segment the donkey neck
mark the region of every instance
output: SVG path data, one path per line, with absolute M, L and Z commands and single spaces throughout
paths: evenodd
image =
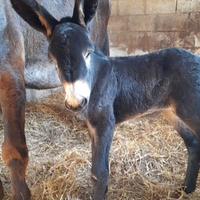
M 100 51 L 99 51 L 96 49 L 92 54 L 91 61 L 90 66 L 91 64 L 92 71 L 92 75 L 91 75 L 93 80 L 93 84 L 97 84 L 95 83 L 104 80 L 104 77 L 110 76 L 109 75 L 112 69 L 111 67 L 109 58 L 106 56 Z

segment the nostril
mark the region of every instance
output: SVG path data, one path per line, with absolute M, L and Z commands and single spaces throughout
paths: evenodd
M 80 104 L 75 107 L 74 107 L 69 104 L 68 103 L 66 99 L 65 102 L 64 101 L 65 104 L 65 108 L 66 106 L 67 110 L 71 110 L 72 111 L 77 112 L 83 109 L 87 104 L 87 100 L 85 97 L 80 103 Z
M 66 100 L 65 102 L 65 106 L 67 109 L 71 109 L 71 108 L 67 102 Z
M 87 104 L 87 99 L 85 97 L 82 101 L 81 106 L 83 109 Z

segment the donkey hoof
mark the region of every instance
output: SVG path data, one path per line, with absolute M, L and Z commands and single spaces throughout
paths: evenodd
M 106 188 L 103 193 L 100 189 L 98 192 L 94 192 L 93 196 L 93 200 L 106 200 L 107 198 L 108 186 L 106 186 Z
M 4 196 L 4 192 L 2 182 L 0 180 L 0 200 L 2 200 Z
M 24 189 L 19 192 L 15 193 L 13 196 L 12 200 L 31 200 L 31 193 L 28 187 L 25 187 Z
M 191 187 L 192 188 L 188 187 L 184 187 L 183 190 L 186 194 L 190 194 L 194 192 L 195 190 L 195 188 Z
M 195 191 L 196 187 L 196 184 L 189 184 L 187 185 L 185 184 L 182 185 L 182 190 L 187 194 L 189 194 Z
M 13 200 L 31 200 L 31 195 L 29 194 L 24 195 L 26 194 L 17 194 L 19 195 L 14 195 L 12 199 Z

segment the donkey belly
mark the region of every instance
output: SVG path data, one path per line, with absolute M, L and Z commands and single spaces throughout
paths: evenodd
M 115 115 L 116 123 L 120 123 L 127 120 L 138 117 L 143 117 L 141 116 L 149 115 L 155 112 L 161 111 L 161 110 L 166 108 L 167 107 L 165 103 L 159 105 L 145 106 L 147 107 L 143 106 L 136 108 L 138 109 L 136 112 L 134 105 L 131 109 L 131 106 L 128 110 L 128 108 L 125 110 L 124 108 L 118 109 L 116 112 L 115 110 Z
M 156 103 L 156 99 L 155 101 L 149 100 L 145 97 L 141 97 L 138 99 L 133 99 L 132 102 L 126 102 L 123 100 L 122 100 L 119 102 L 115 102 L 114 107 L 114 111 L 115 115 L 116 123 L 119 123 L 131 118 L 135 117 L 139 115 L 142 115 L 149 111 L 152 112 L 152 110 L 156 110 L 162 107 L 164 107 L 164 103 Z
M 155 84 L 151 88 L 151 83 L 147 84 L 150 85 L 147 87 L 143 86 L 139 87 L 138 86 L 139 90 L 133 89 L 131 93 L 126 91 L 121 97 L 118 97 L 114 103 L 114 111 L 117 124 L 118 123 L 130 118 L 150 112 L 152 113 L 153 111 L 165 108 L 168 106 L 170 97 L 171 90 L 171 86 L 170 81 L 167 77 L 166 79 L 162 79 Z

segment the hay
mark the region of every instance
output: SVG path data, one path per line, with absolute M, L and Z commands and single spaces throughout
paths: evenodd
M 63 106 L 63 98 L 61 94 L 52 96 L 39 104 L 28 104 L 26 108 L 26 133 L 30 155 L 30 159 L 27 177 L 28 183 L 31 189 L 34 200 L 87 200 L 91 199 L 92 189 L 90 177 L 91 157 L 90 141 L 87 132 L 86 126 L 80 121 L 66 112 Z M 185 173 L 187 157 L 187 152 L 183 144 L 183 142 L 173 129 L 169 126 L 164 118 L 161 114 L 156 113 L 150 116 L 128 121 L 118 126 L 116 130 L 110 157 L 110 167 L 111 169 L 108 199 L 121 200 L 153 200 L 178 199 L 173 197 L 174 191 L 179 188 L 183 182 Z M 7 169 L 2 164 L 0 170 L 6 193 L 6 199 L 10 198 L 10 182 Z M 181 195 L 179 199 L 188 199 L 195 200 L 200 199 L 200 182 L 195 193 L 189 196 Z M 2 121 L 0 121 L 0 137 L 1 143 L 3 138 L 3 132 Z

